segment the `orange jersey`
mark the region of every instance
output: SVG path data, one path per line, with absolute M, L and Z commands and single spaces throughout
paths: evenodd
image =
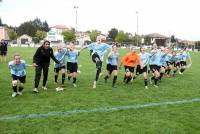
M 140 60 L 139 55 L 135 53 L 134 55 L 132 52 L 130 52 L 124 56 L 121 61 L 124 66 L 126 66 L 135 67 L 136 65 Z

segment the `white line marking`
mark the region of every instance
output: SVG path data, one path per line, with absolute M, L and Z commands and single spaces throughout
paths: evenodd
M 150 103 L 143 104 L 129 105 L 125 106 L 107 107 L 99 108 L 83 110 L 75 110 L 60 112 L 51 112 L 44 114 L 30 114 L 7 116 L 0 116 L 0 121 L 7 120 L 27 119 L 30 118 L 41 118 L 55 116 L 66 116 L 73 115 L 77 114 L 86 113 L 108 112 L 118 111 L 122 110 L 137 109 L 152 107 L 155 107 L 169 105 L 184 104 L 196 102 L 200 102 L 200 98 L 196 98 L 189 100 L 171 101 L 164 102 Z

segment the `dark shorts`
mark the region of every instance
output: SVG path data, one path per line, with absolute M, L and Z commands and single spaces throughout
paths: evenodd
M 126 66 L 124 66 L 125 70 L 125 72 L 129 72 L 134 73 L 134 67 Z
M 95 52 L 92 56 L 92 61 L 96 64 L 96 68 L 99 69 L 103 68 L 102 67 L 102 62 L 98 54 L 96 53 Z
M 56 73 L 60 73 L 59 72 L 61 69 L 65 69 L 67 67 L 63 66 L 62 67 L 56 68 L 54 68 L 54 72 Z
M 166 66 L 162 66 L 160 67 L 166 69 Z
M 106 66 L 107 72 L 108 70 L 111 74 L 113 71 L 113 70 L 117 70 L 117 65 L 115 65 L 107 64 L 107 68 Z
M 77 63 L 67 62 L 67 69 L 68 73 L 70 73 L 77 72 L 78 68 L 78 67 Z
M 176 62 L 172 62 L 166 61 L 167 66 L 174 65 L 175 63 Z
M 161 67 L 157 65 L 150 65 L 150 68 L 153 73 L 156 71 L 158 71 L 158 73 Z
M 0 54 L 2 56 L 6 56 L 7 55 L 7 51 L 1 51 Z
M 26 76 L 24 76 L 20 77 L 12 74 L 13 81 L 14 80 L 18 80 L 22 83 L 25 83 L 26 81 Z
M 94 63 L 101 62 L 101 60 L 98 54 L 96 53 L 95 52 L 92 56 L 92 60 Z
M 174 65 L 174 67 L 180 67 L 180 62 L 176 62 Z
M 180 61 L 180 65 L 182 66 L 186 66 L 187 65 L 186 61 Z
M 137 65 L 136 72 L 137 76 L 139 74 L 141 74 L 145 72 L 147 73 L 147 66 L 145 66 L 142 70 L 140 66 L 141 65 Z

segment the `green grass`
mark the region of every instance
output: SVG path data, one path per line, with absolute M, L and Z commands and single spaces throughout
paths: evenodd
M 153 102 L 159 102 L 183 100 L 187 99 L 200 98 L 200 84 L 199 80 L 200 70 L 200 53 L 191 53 L 193 64 L 191 68 L 185 71 L 184 75 L 178 75 L 174 78 L 164 78 L 158 89 L 151 86 L 150 85 L 148 90 L 144 89 L 144 86 L 142 77 L 133 81 L 133 82 L 128 85 L 124 85 L 122 81 L 124 72 L 123 68 L 119 73 L 117 83 L 117 88 L 113 90 L 111 87 L 112 80 L 105 84 L 102 78 L 99 80 L 96 91 L 92 90 L 92 82 L 95 76 L 95 66 L 92 62 L 89 53 L 86 49 L 79 57 L 79 64 L 83 66 L 80 69 L 82 73 L 78 75 L 77 82 L 77 88 L 73 88 L 72 83 L 66 80 L 65 85 L 66 87 L 64 92 L 56 92 L 54 82 L 53 64 L 50 65 L 48 84 L 47 82 L 48 91 L 40 91 L 38 95 L 33 94 L 32 91 L 34 83 L 34 68 L 29 67 L 27 70 L 27 80 L 24 91 L 22 96 L 17 96 L 16 98 L 12 98 L 11 77 L 6 63 L 4 64 L 0 63 L 0 117 L 27 114 L 47 113 L 55 111 L 68 111 L 78 109 L 91 109 L 105 107 L 123 106 L 130 105 L 143 104 Z M 173 105 L 135 109 L 123 110 L 111 112 L 99 113 L 101 112 L 91 113 L 84 113 L 65 116 L 52 116 L 45 118 L 19 119 L 15 120 L 8 120 L 0 121 L 0 134 L 14 134 L 18 133 L 31 134 L 35 134 L 76 133 L 86 134 L 103 133 L 107 134 L 112 133 L 126 133 L 170 134 L 200 134 L 200 102 L 194 102 L 194 103 L 178 105 Z M 32 62 L 32 57 L 35 51 L 33 48 L 9 48 L 8 57 L 8 61 L 12 60 L 12 56 L 15 52 L 19 52 L 22 58 L 31 64 Z M 120 50 L 120 54 L 122 55 L 128 50 Z M 103 73 L 106 73 L 104 62 Z M 43 83 L 41 79 L 40 84 Z

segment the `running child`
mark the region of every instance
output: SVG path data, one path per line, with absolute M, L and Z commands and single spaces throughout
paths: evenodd
M 14 57 L 14 59 L 8 63 L 8 67 L 9 67 L 12 78 L 12 88 L 13 90 L 12 97 L 16 97 L 18 95 L 22 95 L 22 92 L 24 88 L 24 85 L 26 81 L 26 66 L 33 66 L 31 65 L 27 65 L 25 61 L 23 59 L 22 61 L 19 54 L 15 54 Z M 17 90 L 18 81 L 19 79 L 19 86 Z
M 73 86 L 76 87 L 77 87 L 76 82 L 77 78 L 75 77 L 77 77 L 78 63 L 78 57 L 80 53 L 80 51 L 76 50 L 75 51 L 75 46 L 71 41 L 68 47 L 67 56 L 67 66 L 68 80 L 70 80 L 72 76 L 73 80 Z
M 134 47 L 132 47 L 130 52 L 128 53 L 122 58 L 120 66 L 120 68 L 122 64 L 123 65 L 125 69 L 124 81 L 123 79 L 123 81 L 127 84 L 130 82 L 134 74 L 134 70 L 136 65 L 138 64 L 136 63 L 139 63 L 141 67 L 142 70 L 144 66 L 139 56 L 136 52 Z
M 107 74 L 104 78 L 106 83 L 107 81 L 107 79 L 110 78 L 110 77 L 113 72 L 114 77 L 113 78 L 112 87 L 115 88 L 116 88 L 115 84 L 117 79 L 118 70 L 119 56 L 118 49 L 116 45 L 113 45 L 111 50 L 109 54 L 108 53 L 107 64 L 107 68 L 106 66 L 107 72 Z
M 188 51 L 188 48 L 184 48 L 181 52 L 182 56 L 182 58 L 180 62 L 181 67 L 180 70 L 180 74 L 184 74 L 183 73 L 185 70 L 187 66 L 187 61 L 189 61 L 189 66 L 191 66 L 192 62 L 190 55 Z
M 103 58 L 105 54 L 106 53 L 108 48 L 111 48 L 111 46 L 105 43 L 102 43 L 102 39 L 104 39 L 100 36 L 97 36 L 96 42 L 95 42 L 83 47 L 81 50 L 86 49 L 84 48 L 88 48 L 90 51 L 91 53 L 92 51 L 91 57 L 92 55 L 92 60 L 96 65 L 96 75 L 95 79 L 93 83 L 93 89 L 96 89 L 96 84 L 99 78 L 100 72 L 101 74 L 102 66 Z
M 142 47 L 140 47 L 140 51 L 139 56 L 144 66 L 142 70 L 140 65 L 137 65 L 136 74 L 138 75 L 143 74 L 144 80 L 144 84 L 146 89 L 148 89 L 148 80 L 147 76 L 148 72 L 148 68 L 147 68 L 151 55 L 151 54 L 144 51 L 146 50 Z
M 65 76 L 66 60 L 67 49 L 65 47 L 64 49 L 62 44 L 58 44 L 57 47 L 57 52 L 54 53 L 54 57 L 61 63 L 55 63 L 54 61 L 54 68 L 55 76 L 54 74 L 55 82 L 56 83 L 58 87 L 55 89 L 58 91 L 62 91 L 64 86 Z M 59 86 L 58 81 L 58 77 L 60 71 L 62 75 L 62 82 L 61 86 Z
M 154 86 L 157 87 L 158 87 L 158 81 L 160 77 L 160 67 L 161 69 L 160 62 L 162 54 L 160 49 L 157 49 L 157 45 L 155 44 L 153 44 L 151 54 L 152 55 L 150 59 L 150 63 L 149 63 L 151 71 L 152 71 L 153 75 L 150 80 L 150 83 L 153 79 L 154 81 Z

